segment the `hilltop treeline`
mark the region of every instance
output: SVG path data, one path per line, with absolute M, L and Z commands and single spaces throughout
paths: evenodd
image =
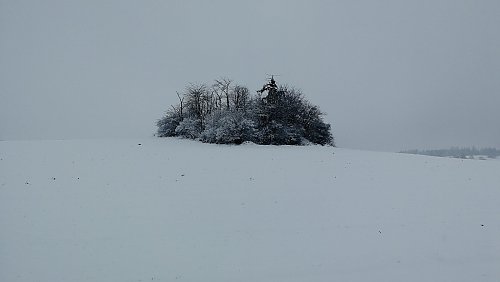
M 456 147 L 452 147 L 448 149 L 421 150 L 411 150 L 401 151 L 401 153 L 418 154 L 423 155 L 443 157 L 468 158 L 475 156 L 485 156 L 489 158 L 496 158 L 500 156 L 500 150 L 493 148 L 484 148 L 468 147 L 462 148 Z
M 230 79 L 218 79 L 212 85 L 202 84 L 189 84 L 183 92 L 177 94 L 179 101 L 178 105 L 173 105 L 157 123 L 157 136 L 162 137 L 178 136 L 198 140 L 209 143 L 230 144 L 239 144 L 246 141 L 250 141 L 258 144 L 287 145 L 302 145 L 309 144 L 334 145 L 334 139 L 331 133 L 331 126 L 323 121 L 323 114 L 318 107 L 308 102 L 299 90 L 283 85 L 277 86 L 273 79 L 254 95 L 247 87 L 233 83 Z

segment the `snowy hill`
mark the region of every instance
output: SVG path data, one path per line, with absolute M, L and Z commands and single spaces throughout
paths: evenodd
M 500 162 L 491 162 L 357 151 L 320 146 L 280 147 L 249 145 L 221 146 L 174 139 L 149 139 L 145 140 L 67 141 L 0 141 L 0 281 L 271 281 L 500 281 Z

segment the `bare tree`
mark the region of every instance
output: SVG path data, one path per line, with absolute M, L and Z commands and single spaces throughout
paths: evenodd
M 230 90 L 232 82 L 233 81 L 227 78 L 223 78 L 219 79 L 216 79 L 214 84 L 213 87 L 217 96 L 218 96 L 220 102 L 221 102 L 223 96 L 225 98 L 226 102 L 226 109 L 229 110 L 230 108 Z
M 199 122 L 200 129 L 203 130 L 205 125 L 205 120 L 207 116 L 211 111 L 210 104 L 210 99 L 211 93 L 207 90 L 207 86 L 203 84 L 192 84 L 187 87 L 186 91 L 186 95 L 185 95 L 187 99 L 186 104 L 188 112 L 194 116 Z
M 176 106 L 171 106 L 173 111 L 180 117 L 178 118 L 182 118 L 183 116 L 184 102 L 184 98 L 186 97 L 180 97 L 182 96 L 178 93 L 180 92 L 176 92 L 178 98 L 180 103 Z
M 233 89 L 230 94 L 233 106 L 236 111 L 242 110 L 246 110 L 247 107 L 250 99 L 250 93 L 248 88 L 243 86 L 237 85 L 233 88 Z

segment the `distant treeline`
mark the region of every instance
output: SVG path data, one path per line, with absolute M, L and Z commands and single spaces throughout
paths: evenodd
M 468 147 L 462 148 L 456 147 L 452 147 L 448 149 L 421 150 L 411 150 L 401 151 L 400 153 L 416 154 L 423 155 L 443 157 L 466 158 L 470 158 L 474 156 L 486 156 L 489 158 L 496 158 L 500 156 L 500 150 L 493 148 L 484 148 Z

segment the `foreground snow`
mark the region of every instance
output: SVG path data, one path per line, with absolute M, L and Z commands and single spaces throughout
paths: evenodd
M 0 141 L 0 281 L 338 281 L 500 281 L 500 162 L 450 159 L 398 154 L 366 152 L 315 146 L 302 147 L 228 146 L 210 145 L 174 139 L 151 139 L 136 141 Z

